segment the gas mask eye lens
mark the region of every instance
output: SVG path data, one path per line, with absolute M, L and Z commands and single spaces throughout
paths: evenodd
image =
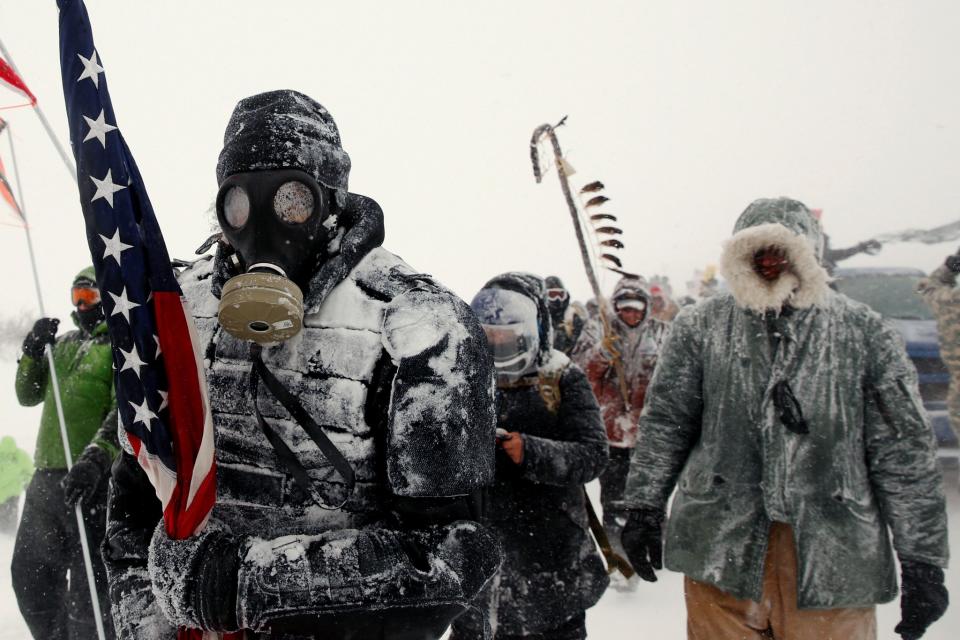
M 313 191 L 304 183 L 297 181 L 289 181 L 282 184 L 276 191 L 273 204 L 276 215 L 284 222 L 297 224 L 302 223 L 309 219 L 313 213 L 315 206 Z
M 229 189 L 224 198 L 223 203 L 223 214 L 226 221 L 230 226 L 236 229 L 240 229 L 247 223 L 250 213 L 250 203 L 249 196 L 241 187 L 235 186 Z

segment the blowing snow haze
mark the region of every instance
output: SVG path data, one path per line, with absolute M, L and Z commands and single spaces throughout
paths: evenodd
M 536 186 L 527 151 L 534 127 L 570 115 L 558 134 L 580 184 L 600 178 L 624 230 L 624 266 L 645 275 L 668 273 L 679 293 L 694 269 L 715 262 L 738 214 L 754 198 L 787 195 L 824 211 L 824 225 L 837 248 L 904 227 L 929 228 L 959 217 L 956 149 L 960 148 L 960 90 L 945 82 L 960 59 L 960 8 L 948 2 L 741 4 L 596 2 L 589 8 L 570 2 L 418 3 L 415 7 L 366 2 L 320 6 L 312 2 L 286 2 L 266 20 L 256 2 L 147 4 L 102 0 L 89 7 L 121 130 L 136 156 L 173 255 L 188 258 L 208 234 L 208 208 L 216 193 L 215 165 L 227 119 L 237 99 L 266 89 L 295 88 L 322 101 L 339 123 L 345 149 L 356 159 L 350 189 L 375 195 L 387 214 L 387 245 L 411 263 L 427 265 L 462 297 L 470 298 L 493 273 L 514 268 L 562 277 L 576 300 L 589 296 L 571 227 L 553 170 Z M 26 208 L 34 229 L 42 281 L 53 312 L 65 317 L 69 307 L 66 286 L 78 267 L 89 262 L 75 188 L 33 114 L 23 109 L 3 112 L 15 135 Z M 59 77 L 56 4 L 0 0 L 2 40 L 63 141 L 67 138 Z M 858 257 L 854 264 L 934 267 L 953 247 L 905 244 L 886 247 L 879 255 Z M 27 257 L 21 232 L 5 227 L 0 238 L 8 266 L 25 275 Z M 14 278 L 7 294 L 27 305 L 34 301 L 29 278 Z M 18 97 L 4 88 L 3 104 L 14 104 Z

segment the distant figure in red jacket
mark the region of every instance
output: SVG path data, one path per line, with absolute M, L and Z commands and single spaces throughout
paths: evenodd
M 653 317 L 651 298 L 644 279 L 623 277 L 618 283 L 611 298 L 608 313 L 611 332 L 594 346 L 587 360 L 586 371 L 601 409 L 610 445 L 610 456 L 608 466 L 600 478 L 604 525 L 615 550 L 621 554 L 620 532 L 626 520 L 619 503 L 622 499 L 631 456 L 637 437 L 638 421 L 643 407 L 646 392 L 666 330 L 667 325 Z M 619 380 L 617 358 L 622 363 L 623 383 Z

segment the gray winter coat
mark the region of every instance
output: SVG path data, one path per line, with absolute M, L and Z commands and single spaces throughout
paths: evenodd
M 788 207 L 770 207 L 740 219 L 739 231 L 766 224 L 757 242 L 769 243 L 768 228 L 787 227 L 796 237 L 813 239 L 806 250 L 791 245 L 801 284 L 786 300 L 784 313 L 748 311 L 735 297 L 743 282 L 730 282 L 735 293 L 720 295 L 680 314 L 662 351 L 648 394 L 626 493 L 626 506 L 663 508 L 677 484 L 666 531 L 665 563 L 668 568 L 712 584 L 737 597 L 760 600 L 764 557 L 771 520 L 791 524 L 795 535 L 799 565 L 798 604 L 802 609 L 867 606 L 892 600 L 898 591 L 888 529 L 899 558 L 946 566 L 948 556 L 944 497 L 934 455 L 935 442 L 918 394 L 916 374 L 898 334 L 870 309 L 830 290 L 803 290 L 807 283 L 826 280 L 804 273 L 816 264 L 819 228 Z M 772 399 L 776 383 L 789 383 L 810 433 L 795 433 L 786 427 Z M 767 303 L 754 297 L 749 304 L 760 309 Z M 731 269 L 732 279 L 747 277 Z

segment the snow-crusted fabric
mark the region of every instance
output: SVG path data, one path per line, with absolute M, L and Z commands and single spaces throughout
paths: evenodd
M 178 626 L 224 631 L 237 631 L 237 579 L 240 559 L 237 541 L 224 524 L 212 518 L 201 533 L 183 540 L 173 540 L 167 534 L 162 521 L 158 523 L 149 547 L 148 564 L 154 595 L 166 618 Z
M 823 236 L 818 222 L 802 203 L 784 198 L 756 200 L 743 212 L 735 226 L 735 233 L 724 245 L 720 263 L 720 272 L 727 281 L 731 291 L 740 306 L 761 313 L 768 310 L 778 311 L 786 304 L 798 309 L 824 304 L 831 277 L 820 263 L 823 250 Z M 770 247 L 782 249 L 789 264 L 787 270 L 773 282 L 768 282 L 754 271 L 754 257 L 757 252 Z
M 554 360 L 560 367 L 560 403 L 556 413 L 547 409 L 536 384 L 517 385 L 497 390 L 498 426 L 521 433 L 524 443 L 524 459 L 518 467 L 501 452 L 497 456 L 497 479 L 487 496 L 487 519 L 501 539 L 504 557 L 502 568 L 478 603 L 479 610 L 463 615 L 454 626 L 469 632 L 465 637 L 474 637 L 487 620 L 498 634 L 528 634 L 551 630 L 596 603 L 609 582 L 589 529 L 583 484 L 597 478 L 607 461 L 607 444 L 598 408 L 584 373 L 556 350 Z
M 341 530 L 393 530 L 408 543 L 406 551 L 416 555 L 420 525 L 397 526 L 396 500 L 433 498 L 448 502 L 460 499 L 492 480 L 494 428 L 492 369 L 481 328 L 467 306 L 446 289 L 379 247 L 368 254 L 320 303 L 307 292 L 305 308 L 317 304 L 315 313 L 306 313 L 302 333 L 283 343 L 264 347 L 262 357 L 269 370 L 294 394 L 351 464 L 357 476 L 352 494 L 313 441 L 262 386 L 257 407 L 296 456 L 325 500 L 323 505 L 314 503 L 287 473 L 252 415 L 249 347 L 220 329 L 216 321 L 218 302 L 212 291 L 213 261 L 198 262 L 180 278 L 201 339 L 216 431 L 218 496 L 212 517 L 227 525 L 240 545 L 257 538 L 267 544 L 287 536 L 334 536 Z M 111 504 L 111 537 L 105 554 L 116 576 L 145 564 L 147 541 L 161 515 L 157 506 L 132 504 L 138 492 L 151 491 L 132 457 L 125 453 L 121 469 L 113 469 L 117 497 Z M 437 554 L 446 564 L 447 584 L 457 583 L 459 591 L 446 594 L 462 607 L 491 576 L 499 561 L 497 545 L 468 545 L 462 547 L 483 551 L 461 561 Z M 242 611 L 267 611 L 268 600 L 250 601 L 258 580 L 249 580 L 239 606 Z M 122 608 L 125 594 L 114 594 L 115 610 Z M 310 623 L 311 612 L 299 611 Z M 394 585 L 382 584 L 385 594 Z M 286 637 L 266 632 L 263 637 Z M 432 594 L 439 597 L 440 582 Z
M 232 114 L 224 135 L 224 144 L 216 169 L 218 184 L 231 174 L 267 169 L 298 168 L 311 175 L 320 183 L 345 196 L 348 188 L 348 177 L 351 166 L 350 158 L 342 148 L 339 131 L 332 117 L 324 107 L 306 95 L 290 90 L 276 90 L 255 95 L 239 101 Z
M 771 521 L 787 522 L 794 529 L 800 566 L 799 604 L 802 609 L 867 606 L 892 600 L 897 590 L 888 526 L 899 558 L 945 566 L 948 557 L 944 498 L 935 459 L 935 440 L 918 395 L 916 374 L 898 333 L 867 307 L 830 291 L 823 305 L 763 316 L 741 308 L 731 294 L 721 294 L 680 313 L 664 346 L 648 394 L 625 496 L 627 507 L 664 509 L 674 486 L 678 485 L 666 529 L 665 563 L 668 568 L 717 586 L 738 598 L 759 599 L 765 546 Z M 773 389 L 784 380 L 791 386 L 810 433 L 797 434 L 784 427 L 773 398 Z
M 315 535 L 291 535 L 270 540 L 248 539 L 239 577 L 239 620 L 244 629 L 263 630 L 284 620 L 294 620 L 305 615 L 332 614 L 345 611 L 403 609 L 426 611 L 431 608 L 452 605 L 461 608 L 483 585 L 499 564 L 497 540 L 490 531 L 473 522 L 459 521 L 446 526 L 404 531 L 378 528 L 333 530 Z

